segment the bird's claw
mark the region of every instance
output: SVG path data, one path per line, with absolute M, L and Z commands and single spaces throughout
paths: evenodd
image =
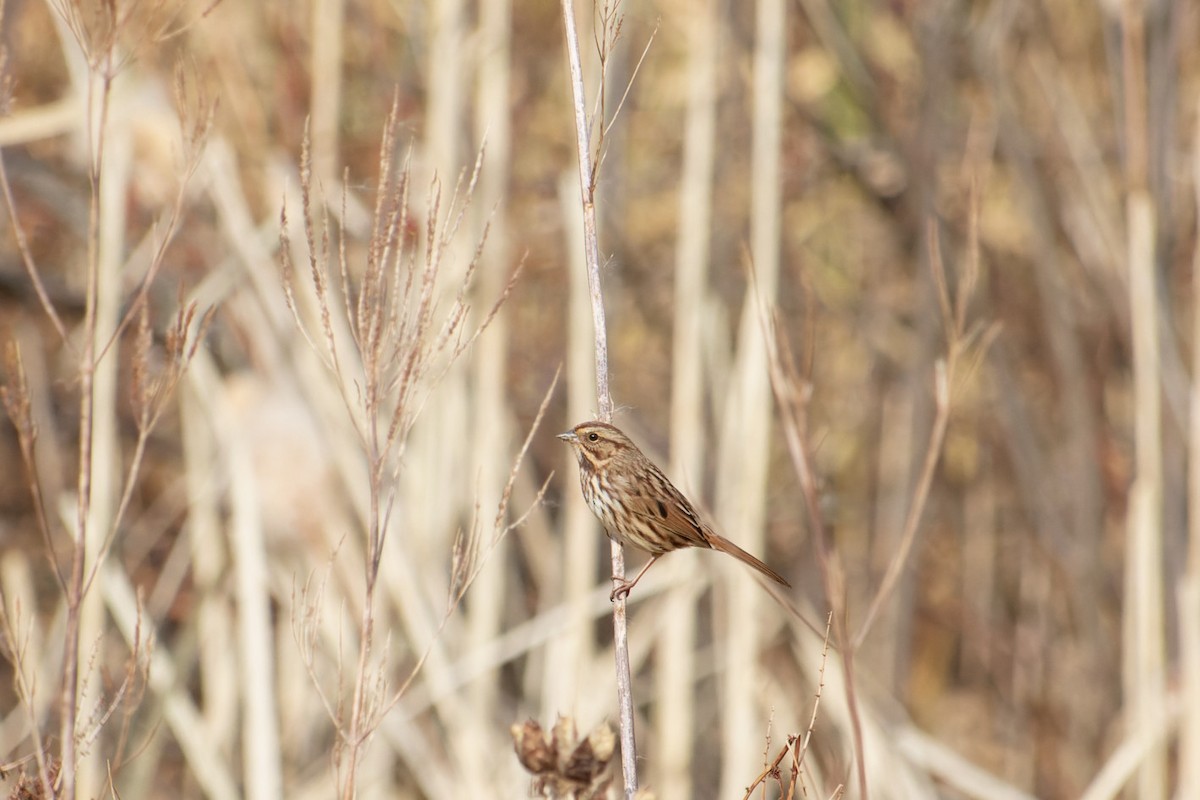
M 623 598 L 627 598 L 631 590 L 636 582 L 632 582 L 624 579 L 618 578 L 614 576 L 612 579 L 616 585 L 610 594 L 610 602 L 615 602 Z

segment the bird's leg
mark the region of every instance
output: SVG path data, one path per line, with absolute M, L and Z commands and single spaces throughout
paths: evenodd
M 632 581 L 629 581 L 612 575 L 612 579 L 616 585 L 610 594 L 610 601 L 614 602 L 622 597 L 628 597 L 629 593 L 653 564 L 663 554 L 659 554 L 653 556 Z

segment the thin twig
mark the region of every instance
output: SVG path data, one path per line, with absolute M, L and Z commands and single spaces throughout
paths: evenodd
M 808 388 L 796 372 L 794 362 L 786 341 L 779 330 L 778 318 L 773 319 L 769 330 L 767 312 L 761 312 L 768 349 L 769 376 L 778 407 L 786 445 L 801 488 L 811 533 L 818 556 L 818 564 L 833 626 L 835 644 L 842 657 L 842 668 L 846 689 L 846 704 L 851 723 L 860 796 L 867 798 L 865 750 L 854 675 L 854 653 L 849 644 L 845 616 L 845 582 L 843 570 L 827 539 L 827 531 L 820 507 L 817 487 L 805 432 L 808 395 Z
M 612 416 L 612 400 L 609 392 L 606 325 L 600 279 L 600 264 L 595 206 L 595 176 L 591 162 L 590 141 L 580 51 L 572 0 L 562 0 L 562 10 L 569 64 L 574 109 L 584 231 L 584 244 L 593 314 L 598 410 L 601 421 L 610 421 Z M 622 597 L 613 602 L 614 652 L 619 708 L 623 782 L 626 800 L 632 800 L 637 791 L 636 756 L 631 675 L 628 646 L 626 599 Z M 610 545 L 613 581 L 624 580 L 625 571 L 623 547 L 613 538 Z M 599 90 L 602 97 L 605 89 L 602 85 Z
M 54 305 L 42 280 L 40 271 L 36 265 L 17 212 L 2 152 L 0 152 L 0 190 L 3 194 L 6 208 L 17 246 L 26 274 L 30 280 L 41 307 L 52 324 L 61 341 L 73 349 L 73 344 L 67 334 L 65 326 Z
M 824 633 L 821 665 L 818 675 L 818 685 L 808 726 L 803 736 L 792 734 L 787 737 L 786 743 L 780 750 L 772 762 L 766 766 L 747 788 L 742 800 L 748 800 L 755 789 L 761 785 L 765 787 L 768 778 L 773 777 L 781 781 L 779 768 L 788 753 L 793 754 L 790 772 L 791 783 L 787 795 L 792 798 L 799 783 L 799 775 L 816 723 L 824 686 L 824 672 L 828 657 L 830 632 L 833 616 L 829 613 Z
M 883 606 L 891 596 L 911 554 L 919 524 L 941 454 L 950 414 L 950 398 L 948 374 L 951 369 L 945 361 L 939 360 L 934 366 L 934 378 L 936 414 L 919 479 L 910 505 L 899 547 L 893 555 L 885 575 L 851 644 L 852 648 L 856 650 L 861 646 Z
M 605 134 L 612 129 L 623 108 L 640 70 L 647 56 L 659 30 L 659 23 L 656 22 L 655 27 L 651 32 L 641 53 L 614 112 L 612 116 L 603 127 Z

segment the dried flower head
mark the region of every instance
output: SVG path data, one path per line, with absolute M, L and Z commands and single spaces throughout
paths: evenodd
M 549 736 L 534 719 L 512 726 L 511 731 L 518 760 L 534 777 L 534 789 L 540 796 L 555 798 L 600 798 L 605 796 L 612 780 L 609 768 L 615 748 L 615 733 L 607 722 L 601 723 L 583 739 L 579 739 L 574 720 L 569 717 L 560 716 Z

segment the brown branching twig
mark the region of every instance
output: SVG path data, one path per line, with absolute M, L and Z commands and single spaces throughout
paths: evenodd
M 856 651 L 861 646 L 878 615 L 894 590 L 902 572 L 909 561 L 921 518 L 940 458 L 951 411 L 951 390 L 959 371 L 959 364 L 969 348 L 980 339 L 979 329 L 968 330 L 966 326 L 966 310 L 976 283 L 978 266 L 976 221 L 970 227 L 972 239 L 968 246 L 967 269 L 952 301 L 940 248 L 936 226 L 931 222 L 928 229 L 931 269 L 937 292 L 943 327 L 947 338 L 947 356 L 935 364 L 934 373 L 935 416 L 919 477 L 910 502 L 900 543 L 889 564 L 883 579 L 851 644 Z M 993 327 L 984 335 L 980 349 L 984 351 L 997 330 Z M 974 221 L 978 213 L 972 211 L 971 217 Z
M 32 677 L 26 672 L 30 667 L 28 653 L 29 633 L 32 629 L 32 623 L 22 624 L 21 616 L 23 610 L 19 604 L 11 606 L 0 584 L 0 642 L 6 645 L 5 657 L 13 666 L 13 685 L 19 701 L 30 719 L 36 719 L 34 700 L 36 692 L 36 672 Z M 36 761 L 40 786 L 45 794 L 49 794 L 53 785 L 52 771 L 56 773 L 39 726 L 35 724 L 30 726 L 30 734 L 34 747 L 33 757 Z
M 148 267 L 126 307 L 124 314 L 97 357 L 102 358 L 133 322 L 140 317 L 148 301 L 149 291 L 163 266 L 167 252 L 183 219 L 189 183 L 199 166 L 210 134 L 219 101 L 207 97 L 193 73 L 180 64 L 175 70 L 174 87 L 176 105 L 179 110 L 180 137 L 183 147 L 183 156 L 178 187 Z M 203 322 L 197 338 L 202 338 L 206 326 Z M 189 317 L 194 315 L 195 307 L 189 309 Z M 189 329 L 185 326 L 183 330 L 186 335 Z
M 39 269 L 36 264 L 26 236 L 18 216 L 17 209 L 2 150 L 0 150 L 0 191 L 3 195 L 7 214 L 24 270 L 31 283 L 39 304 L 54 328 L 60 340 L 69 346 L 74 346 L 69 339 L 65 325 L 53 303 L 47 290 Z
M 86 241 L 84 316 L 78 339 L 69 337 L 66 323 L 54 306 L 21 224 L 8 174 L 0 160 L 0 185 L 22 264 L 42 310 L 75 362 L 78 393 L 78 444 L 74 524 L 70 533 L 70 567 L 65 574 L 54 549 L 54 527 L 49 516 L 35 457 L 37 433 L 31 410 L 30 391 L 16 343 L 5 343 L 5 377 L 0 393 L 7 415 L 14 426 L 39 530 L 65 605 L 59 710 L 59 756 L 50 758 L 40 737 L 35 740 L 43 795 L 74 797 L 79 764 L 119 707 L 129 714 L 141 699 L 145 662 L 138 642 L 130 652 L 125 679 L 81 720 L 81 707 L 104 640 L 92 641 L 93 655 L 80 676 L 81 614 L 95 577 L 107 557 L 137 489 L 149 437 L 169 406 L 172 394 L 205 333 L 212 313 L 198 315 L 195 304 L 182 307 L 162 355 L 153 351 L 147 300 L 149 289 L 159 273 L 185 207 L 186 187 L 197 167 L 212 121 L 212 106 L 193 115 L 185 102 L 179 110 L 187 161 L 182 167 L 177 193 L 147 269 L 114 326 L 101 329 L 101 216 L 110 199 L 101 192 L 107 180 L 104 164 L 113 86 L 118 74 L 133 61 L 137 48 L 123 49 L 121 42 L 136 29 L 132 38 L 139 47 L 159 43 L 167 29 L 156 15 L 163 7 L 111 3 L 89 8 L 80 3 L 54 3 L 85 59 L 91 81 L 84 95 L 88 115 L 84 126 L 90 191 Z M 92 520 L 94 458 L 108 453 L 93 450 L 97 427 L 97 373 L 127 328 L 137 320 L 138 330 L 131 353 L 134 418 L 139 440 L 124 464 L 116 512 L 109 518 Z M 118 751 L 104 756 L 111 769 L 119 768 L 126 737 L 118 736 Z M 22 674 L 27 665 L 17 664 L 17 673 Z
M 542 422 L 561 375 L 561 366 L 556 372 L 545 394 L 527 434 L 513 461 L 497 507 L 490 538 L 484 544 L 478 525 L 473 525 L 469 532 L 460 531 L 456 538 L 453 550 L 450 589 L 447 605 L 447 614 L 453 611 L 463 599 L 467 590 L 477 577 L 493 551 L 503 537 L 524 523 L 530 513 L 541 504 L 553 474 L 549 474 L 539 489 L 532 503 L 523 513 L 510 522 L 508 516 L 512 492 L 522 463 Z
M 952 301 L 934 225 L 929 225 L 930 258 L 943 326 L 947 336 L 947 358 L 935 365 L 935 394 L 937 411 L 922 468 L 910 505 L 900 545 L 891 562 L 856 635 L 851 639 L 846 631 L 844 574 L 840 562 L 828 545 L 805 429 L 808 388 L 796 369 L 786 340 L 780 331 L 778 318 L 774 319 L 768 338 L 772 386 L 779 406 L 789 453 L 801 486 L 827 598 L 831 606 L 835 642 L 843 660 L 849 711 L 854 735 L 860 790 L 866 795 L 866 775 L 861 727 L 855 695 L 854 657 L 886 601 L 890 597 L 910 557 L 925 504 L 940 457 L 951 408 L 951 390 L 959 362 L 971 345 L 982 342 L 985 348 L 997 330 L 966 329 L 967 306 L 977 281 L 977 228 L 974 220 L 970 228 L 968 267 Z M 973 204 L 972 220 L 978 215 Z
M 200 317 L 195 303 L 183 304 L 181 299 L 173 326 L 166 332 L 163 364 L 157 374 L 151 374 L 151 365 L 154 360 L 149 314 L 146 304 L 140 307 L 138 332 L 134 342 L 131 399 L 137 436 L 112 524 L 106 534 L 85 583 L 85 593 L 89 590 L 110 550 L 134 496 L 137 484 L 136 477 L 142 466 L 150 436 L 168 408 L 173 395 L 206 335 L 216 309 L 210 308 Z
M 794 471 L 799 481 L 820 570 L 826 600 L 829 604 L 835 643 L 841 655 L 859 782 L 863 797 L 867 796 L 866 769 L 861 724 L 855 689 L 853 654 L 846 631 L 844 573 L 836 553 L 832 551 L 820 506 L 817 486 L 806 436 L 809 389 L 797 372 L 786 338 L 781 332 L 778 318 L 773 318 L 767 338 L 770 378 Z
M 827 616 L 826 627 L 824 633 L 821 665 L 818 675 L 818 682 L 809 723 L 803 735 L 788 734 L 785 745 L 778 751 L 775 757 L 751 783 L 746 789 L 743 800 L 748 800 L 755 789 L 766 784 L 769 779 L 773 779 L 779 784 L 781 797 L 793 798 L 798 787 L 804 792 L 801 771 L 816 723 L 824 687 L 824 674 L 829 648 L 829 637 L 832 620 L 832 613 Z M 788 787 L 784 787 L 780 767 L 784 759 L 791 754 Z
M 365 541 L 364 586 L 357 655 L 348 707 L 342 690 L 330 698 L 315 673 L 315 622 L 320 606 L 306 587 L 301 596 L 302 619 L 293 619 L 293 631 L 320 699 L 337 730 L 335 757 L 341 793 L 348 800 L 355 795 L 361 754 L 383 714 L 397 702 L 421 670 L 441 632 L 493 548 L 513 524 L 500 524 L 506 517 L 512 482 L 530 439 L 522 446 L 497 512 L 497 530 L 481 551 L 477 520 L 454 547 L 449 605 L 433 638 L 398 690 L 389 696 L 383 665 L 375 666 L 375 596 L 386 539 L 390 530 L 404 446 L 431 390 L 489 325 L 510 293 L 521 268 L 518 264 L 493 304 L 474 325 L 468 326 L 468 293 L 488 234 L 485 225 L 446 309 L 438 301 L 447 294 L 442 275 L 449 249 L 465 218 L 483 164 L 481 151 L 469 176 L 460 176 L 444 209 L 441 182 L 435 175 L 428 186 L 423 248 L 409 234 L 411 173 L 407 159 L 397 164 L 395 156 L 400 114 L 398 92 L 383 128 L 379 153 L 379 182 L 362 271 L 353 268 L 344 232 L 332 248 L 327 218 L 313 209 L 321 188 L 314 178 L 310 140 L 306 129 L 300 160 L 302 224 L 316 318 L 315 333 L 302 312 L 285 205 L 281 213 L 280 240 L 284 295 L 297 327 L 333 377 L 366 459 L 370 494 Z M 343 347 L 353 352 L 353 359 L 343 356 Z M 343 218 L 348 200 L 343 189 Z
M 45 501 L 34 455 L 38 432 L 32 417 L 29 387 L 17 343 L 11 340 L 4 343 L 4 380 L 0 384 L 0 401 L 4 406 L 7 415 L 17 434 L 17 440 L 27 483 L 29 487 L 38 529 L 42 537 L 45 555 L 52 569 L 61 591 L 66 592 L 66 579 L 54 547 L 51 524 L 46 512 Z

